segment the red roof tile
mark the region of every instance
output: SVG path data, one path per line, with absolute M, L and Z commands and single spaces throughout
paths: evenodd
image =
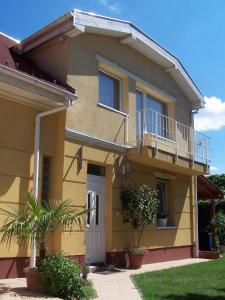
M 38 67 L 29 59 L 24 57 L 20 54 L 16 52 L 13 50 L 13 46 L 17 45 L 16 41 L 0 33 L 0 64 L 30 76 L 34 78 L 35 79 L 39 79 L 46 83 L 51 84 L 51 85 L 69 92 L 75 93 L 75 91 L 72 87 L 68 85 L 58 81 L 44 71 L 43 71 Z

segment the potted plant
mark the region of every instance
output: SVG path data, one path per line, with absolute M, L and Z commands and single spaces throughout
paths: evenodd
M 25 205 L 19 209 L 10 208 L 9 210 L 0 208 L 0 213 L 6 217 L 4 225 L 0 229 L 0 233 L 2 233 L 1 243 L 2 241 L 10 246 L 11 242 L 15 241 L 19 244 L 35 240 L 39 251 L 39 262 L 43 260 L 46 256 L 47 246 L 50 236 L 59 228 L 63 229 L 68 227 L 72 232 L 73 225 L 77 224 L 81 227 L 81 219 L 87 210 L 79 211 L 73 207 L 71 202 L 69 200 L 61 201 L 51 201 L 44 206 L 40 202 L 36 200 L 32 194 L 27 194 Z M 25 272 L 27 280 L 27 286 L 29 289 L 36 290 L 40 290 L 40 274 L 37 268 L 29 268 L 25 268 Z
M 160 212 L 162 213 L 158 213 L 157 216 L 157 226 L 160 227 L 167 227 L 168 215 L 164 213 Z
M 132 242 L 132 246 L 128 252 L 129 262 L 129 267 L 136 269 L 141 267 L 144 255 L 144 249 L 140 248 L 142 235 L 144 230 L 145 226 L 149 225 L 154 222 L 155 222 L 156 218 L 158 205 L 158 201 L 157 192 L 149 186 L 145 184 L 138 185 L 129 185 L 128 187 L 122 188 L 121 196 L 122 206 L 122 210 L 123 222 L 131 224 L 134 230 L 133 235 Z

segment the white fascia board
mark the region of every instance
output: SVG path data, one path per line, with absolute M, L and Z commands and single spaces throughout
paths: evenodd
M 11 40 L 12 40 L 18 44 L 20 43 L 20 40 L 14 38 L 2 32 L 0 32 L 0 35 L 2 35 L 6 37 Z
M 15 46 L 16 47 L 14 48 L 23 53 L 25 53 L 32 50 L 33 49 L 50 40 L 68 32 L 72 29 L 73 29 L 73 13 L 70 12 L 54 21 L 38 31 L 21 41 L 19 45 Z
M 99 15 L 87 13 L 75 10 L 74 13 L 74 24 L 75 26 L 80 25 L 80 26 L 91 27 L 97 28 L 101 30 L 101 29 L 118 32 L 118 33 L 129 34 L 130 32 L 130 26 L 128 22 L 123 21 L 106 17 Z

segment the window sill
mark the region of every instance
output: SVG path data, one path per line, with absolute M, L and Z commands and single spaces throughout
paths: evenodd
M 108 106 L 99 102 L 98 105 L 99 107 L 112 111 L 116 113 L 118 113 L 126 117 L 130 116 L 129 115 L 121 111 Z
M 168 226 L 162 227 L 164 226 L 161 227 L 157 226 L 156 229 L 159 230 L 173 230 L 178 228 L 175 226 Z

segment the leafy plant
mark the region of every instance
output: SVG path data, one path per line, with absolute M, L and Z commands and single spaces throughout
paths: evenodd
M 154 222 L 155 222 L 156 218 L 158 205 L 159 201 L 158 202 L 157 192 L 149 186 L 145 184 L 139 185 L 131 185 L 125 188 L 123 188 L 121 193 L 122 209 L 123 222 L 131 224 L 133 228 L 140 231 L 139 236 L 136 243 L 133 237 L 133 248 L 139 248 L 143 232 L 145 226 L 149 225 Z
M 218 211 L 220 212 L 217 212 L 213 220 L 212 221 L 212 225 L 214 225 L 216 230 L 217 248 L 221 248 L 220 247 L 225 245 L 225 215 L 223 211 Z
M 62 229 L 66 228 L 72 231 L 74 223 L 81 226 L 82 222 L 82 217 L 86 212 L 86 210 L 79 211 L 73 207 L 71 202 L 69 200 L 61 201 L 52 201 L 44 206 L 42 206 L 40 202 L 35 199 L 32 194 L 27 194 L 26 199 L 27 200 L 24 206 L 20 209 L 10 208 L 9 210 L 0 208 L 0 214 L 6 217 L 3 225 L 0 229 L 2 236 L 1 241 L 9 245 L 10 245 L 13 240 L 20 244 L 33 238 L 35 238 L 40 251 L 40 259 L 42 260 L 46 254 L 47 243 L 50 235 L 58 228 Z
M 214 174 L 216 175 L 211 175 L 207 177 L 207 178 L 213 183 L 220 189 L 225 193 L 225 174 Z
M 129 248 L 127 252 L 129 253 L 140 254 L 144 254 L 144 250 L 141 248 Z
M 90 269 L 88 264 L 84 264 L 82 267 L 82 277 L 85 281 L 87 279 L 89 272 L 90 274 Z
M 82 279 L 80 274 L 80 270 L 79 266 L 66 257 L 61 253 L 57 254 L 53 254 L 49 255 L 46 259 L 42 261 L 39 267 L 39 272 L 41 273 L 42 283 L 42 287 L 45 292 L 50 295 L 60 297 L 67 300 L 71 300 L 74 297 L 85 300 L 92 299 L 95 297 L 96 293 L 92 286 L 91 282 Z

